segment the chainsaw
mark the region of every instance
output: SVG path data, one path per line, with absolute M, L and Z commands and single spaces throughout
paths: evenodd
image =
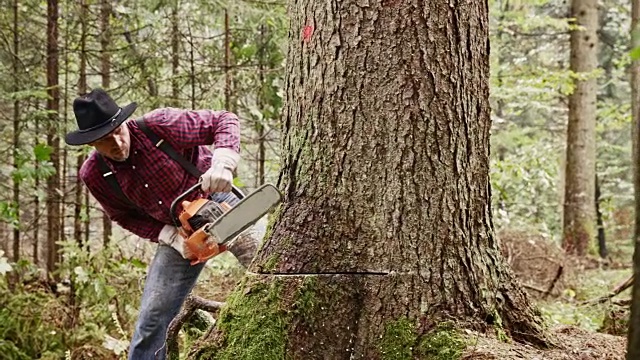
M 227 250 L 226 244 L 254 224 L 282 200 L 282 195 L 276 187 L 270 184 L 264 184 L 246 196 L 236 187 L 232 186 L 232 193 L 241 200 L 233 206 L 225 202 L 217 202 L 207 198 L 199 198 L 193 201 L 184 200 L 188 195 L 200 187 L 202 183 L 198 182 L 175 199 L 172 203 L 170 209 L 174 224 L 180 231 L 181 235 L 185 238 L 184 247 L 192 254 L 191 265 L 205 262 L 211 258 Z M 182 207 L 181 213 L 177 214 L 178 204 Z

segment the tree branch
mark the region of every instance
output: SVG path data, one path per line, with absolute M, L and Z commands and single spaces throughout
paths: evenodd
M 182 310 L 179 313 L 171 322 L 167 331 L 166 343 L 167 349 L 167 359 L 178 359 L 179 357 L 178 334 L 185 322 L 189 320 L 195 311 L 199 309 L 214 313 L 221 309 L 225 303 L 205 299 L 191 294 L 186 300 Z
M 599 298 L 594 299 L 583 302 L 582 304 L 594 305 L 599 304 L 606 302 L 624 291 L 632 286 L 634 277 L 633 273 L 629 278 L 622 283 L 618 285 L 615 289 L 608 294 Z

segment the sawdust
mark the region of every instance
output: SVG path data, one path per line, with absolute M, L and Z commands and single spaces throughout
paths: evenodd
M 565 327 L 550 330 L 555 337 L 557 348 L 544 350 L 540 350 L 527 345 L 516 343 L 507 343 L 499 340 L 494 336 L 472 333 L 468 333 L 469 346 L 461 359 L 465 360 L 489 360 L 493 359 L 506 360 L 524 359 L 531 360 L 625 360 L 626 348 L 626 338 L 622 337 L 588 331 L 575 327 Z

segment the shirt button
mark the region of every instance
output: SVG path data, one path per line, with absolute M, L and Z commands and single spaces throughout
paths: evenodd
M 133 166 L 132 165 L 132 169 L 135 169 L 137 167 Z
M 157 202 L 161 205 L 162 203 L 162 201 Z
M 144 184 L 144 187 L 147 188 L 148 188 L 148 184 Z

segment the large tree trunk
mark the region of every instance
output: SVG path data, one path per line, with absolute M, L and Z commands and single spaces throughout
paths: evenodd
M 376 359 L 404 355 L 419 358 L 431 354 L 429 339 L 444 321 L 451 320 L 458 326 L 495 327 L 501 334 L 543 345 L 541 322 L 501 256 L 493 232 L 490 204 L 489 163 L 490 112 L 489 105 L 489 56 L 487 2 L 465 1 L 452 6 L 449 1 L 373 1 L 365 7 L 355 0 L 332 3 L 289 0 L 291 26 L 287 69 L 282 178 L 285 201 L 278 211 L 266 241 L 242 283 L 228 301 L 208 345 L 191 355 L 205 359 L 209 353 L 218 351 L 220 358 L 305 359 Z
M 576 19 L 576 24 L 581 26 L 582 30 L 574 30 L 571 34 L 571 47 L 570 66 L 572 71 L 580 76 L 587 76 L 587 79 L 574 79 L 575 88 L 569 99 L 569 117 L 567 133 L 567 150 L 565 190 L 563 225 L 563 247 L 570 254 L 582 256 L 586 254 L 589 249 L 589 245 L 595 237 L 595 159 L 596 155 L 595 144 L 595 137 L 597 81 L 593 73 L 597 66 L 598 39 L 597 35 L 598 21 L 597 0 L 572 0 L 571 17 Z
M 633 260 L 634 278 L 632 292 L 632 300 L 631 311 L 629 321 L 627 356 L 628 360 L 640 359 L 640 165 L 638 161 L 640 160 L 640 59 L 635 59 L 632 63 L 630 69 L 630 77 L 632 100 L 631 98 L 632 110 L 632 142 L 633 146 L 632 159 L 634 179 L 635 212 L 634 235 L 633 240 L 635 245 Z M 633 49 L 640 48 L 640 0 L 632 0 L 631 20 L 631 46 Z
M 59 145 L 58 126 L 60 93 L 59 89 L 58 74 L 59 59 L 58 40 L 58 4 L 57 0 L 47 0 L 47 92 L 49 97 L 47 100 L 47 110 L 52 111 L 49 119 L 47 137 L 47 144 L 52 148 L 51 159 L 55 171 L 56 172 L 47 179 L 47 247 L 48 251 L 47 266 L 48 276 L 56 269 L 59 261 L 58 247 L 60 220 L 60 208 L 61 204 L 60 187 Z

